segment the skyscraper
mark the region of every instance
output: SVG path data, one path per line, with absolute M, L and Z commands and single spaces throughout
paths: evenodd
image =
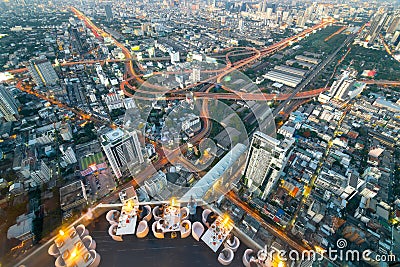
M 43 160 L 41 160 L 40 165 L 38 163 L 38 168 L 34 171 L 31 172 L 31 177 L 34 182 L 38 185 L 41 185 L 46 183 L 49 182 L 52 176 L 52 172 L 50 168 L 47 166 Z
M 282 172 L 292 151 L 294 140 L 293 138 L 287 138 L 283 140 L 278 140 L 258 131 L 254 133 L 247 158 L 244 172 L 245 182 L 250 191 L 259 195 L 263 199 L 265 200 L 278 180 Z
M 35 82 L 38 86 L 42 86 L 55 85 L 59 79 L 58 76 L 50 62 L 46 59 L 34 59 L 29 61 L 29 63 L 27 67 L 31 75 Z
M 62 154 L 62 159 L 68 164 L 73 164 L 77 162 L 76 156 L 75 153 L 71 147 L 69 147 L 66 149 L 65 150 L 62 144 L 59 148 Z
M 198 68 L 193 68 L 192 73 L 192 82 L 195 83 L 199 82 L 201 79 L 201 70 Z
M 109 21 L 113 19 L 112 7 L 111 4 L 106 4 L 105 8 L 106 16 L 107 20 Z
M 259 9 L 260 12 L 266 12 L 267 6 L 267 0 L 263 0 L 260 4 Z
M 266 15 L 267 19 L 272 19 L 273 9 L 271 8 L 267 8 L 266 11 Z
M 102 147 L 106 155 L 116 177 L 119 178 L 121 177 L 135 166 L 139 165 L 144 162 L 139 141 L 136 132 L 127 132 L 119 128 L 102 135 Z
M 400 24 L 400 14 L 396 16 L 394 16 L 394 17 L 390 24 L 389 23 L 387 33 L 392 34 L 399 28 Z
M 238 27 L 239 31 L 242 31 L 243 30 L 244 22 L 242 18 L 239 19 Z
M 8 89 L 6 88 L 2 85 L 0 85 L 0 110 L 1 114 L 7 122 L 8 121 L 15 121 L 17 120 L 19 115 L 18 112 L 18 108 L 14 98 L 12 96 Z
M 367 38 L 368 42 L 369 45 L 373 44 L 381 29 L 384 23 L 387 18 L 387 13 L 376 13 L 374 17 L 371 24 L 370 31 Z

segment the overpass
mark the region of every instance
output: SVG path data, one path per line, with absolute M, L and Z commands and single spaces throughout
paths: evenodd
M 362 82 L 370 85 L 374 85 L 391 86 L 400 86 L 400 81 L 396 81 L 380 80 L 361 80 L 358 82 Z

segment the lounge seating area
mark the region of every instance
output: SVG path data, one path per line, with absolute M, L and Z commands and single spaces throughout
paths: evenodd
M 53 259 L 53 264 L 40 261 L 40 266 L 51 266 L 53 265 L 57 267 L 76 266 L 97 267 L 100 263 L 100 256 L 96 251 L 97 244 L 93 238 L 89 235 L 89 231 L 82 223 L 81 225 L 68 227 L 67 229 L 60 229 L 58 234 L 52 241 L 47 250 L 47 254 Z M 114 235 L 114 229 L 117 225 L 116 223 L 112 223 L 109 228 L 109 234 Z M 39 266 L 37 265 L 32 265 L 33 266 Z
M 145 214 L 147 214 L 140 219 L 147 221 L 148 223 L 151 220 L 152 216 L 152 208 L 148 205 L 146 205 L 142 208 L 145 209 Z
M 139 222 L 136 232 L 136 236 L 139 238 L 143 238 L 146 237 L 149 232 L 149 228 L 146 220 L 141 220 L 143 221 Z
M 190 221 L 185 219 L 185 220 L 182 221 L 180 226 L 181 238 L 185 238 L 189 236 L 191 234 L 192 224 Z
M 94 250 L 90 250 L 91 257 L 94 259 L 90 266 L 88 267 L 98 267 L 100 263 L 101 259 L 100 255 Z
M 61 255 L 59 256 L 58 256 L 55 262 L 55 267 L 66 267 L 66 265 Z
M 52 244 L 49 248 L 48 250 L 48 254 L 57 258 L 60 254 L 60 253 L 56 245 L 57 244 Z
M 118 225 L 116 224 L 112 224 L 109 226 L 108 233 L 111 237 L 113 240 L 121 242 L 123 241 L 122 237 L 118 235 L 116 235 L 116 233 Z
M 161 239 L 164 238 L 164 233 L 161 229 L 157 227 L 158 223 L 157 221 L 154 221 L 152 225 L 152 230 L 154 237 Z
M 97 242 L 97 249 L 101 255 L 101 266 L 121 266 L 129 264 L 133 259 L 138 260 L 138 265 L 149 266 L 189 266 L 194 267 L 199 266 L 220 266 L 224 265 L 235 266 L 243 266 L 242 258 L 245 248 L 240 246 L 240 242 L 237 237 L 233 239 L 232 247 L 235 251 L 228 247 L 221 246 L 217 252 L 213 252 L 201 238 L 208 228 L 203 222 L 203 209 L 198 207 L 195 214 L 191 219 L 181 220 L 177 237 L 172 237 L 172 232 L 164 232 L 159 228 L 157 219 L 163 221 L 162 216 L 162 212 L 158 213 L 159 206 L 154 206 L 150 212 L 152 218 L 148 221 L 144 219 L 137 222 L 136 231 L 134 235 L 125 235 L 122 237 L 115 235 L 116 224 L 110 224 L 105 215 L 101 216 L 95 224 L 88 226 L 91 233 L 95 233 L 99 236 L 94 236 Z M 180 209 L 180 216 L 189 218 L 189 210 L 185 207 Z M 110 235 L 101 234 L 105 226 L 112 230 Z M 114 240 L 123 242 L 111 242 L 109 238 L 112 233 Z M 173 255 L 177 255 L 184 258 L 177 261 Z
M 86 226 L 82 224 L 69 228 L 64 232 L 60 230 L 59 236 L 54 239 L 54 243 L 43 246 L 46 256 L 40 259 L 40 266 L 75 266 L 71 261 L 76 255 L 70 253 L 76 249 L 87 251 L 79 256 L 88 263 L 84 266 L 96 267 L 100 266 L 131 266 L 133 261 L 137 266 L 167 266 L 179 267 L 188 266 L 192 267 L 215 266 L 243 266 L 247 267 L 268 266 L 270 260 L 267 251 L 262 249 L 255 252 L 251 249 L 246 247 L 236 235 L 242 235 L 234 227 L 234 223 L 227 214 L 219 214 L 213 210 L 194 205 L 190 206 L 172 199 L 169 204 L 151 206 L 147 205 L 142 206 L 137 202 L 125 202 L 120 212 L 116 210 L 104 210 L 109 207 L 103 207 L 96 217 Z M 60 255 L 61 247 L 71 246 L 67 252 Z M 39 261 L 34 259 L 35 265 L 25 265 L 27 266 L 38 266 Z M 255 243 L 247 243 L 250 247 L 255 248 Z
M 96 248 L 96 243 L 94 239 L 90 236 L 85 236 L 82 240 L 83 243 L 85 247 L 89 249 L 90 250 L 95 250 Z
M 252 249 L 246 249 L 244 253 L 243 252 L 242 262 L 243 260 L 243 265 L 246 267 L 251 267 L 251 262 L 254 252 Z
M 234 253 L 231 249 L 227 248 L 224 248 L 221 252 L 218 257 L 218 261 L 223 265 L 228 265 L 232 263 L 234 257 Z
M 162 217 L 162 213 L 163 213 L 160 208 L 160 206 L 155 206 L 152 211 L 152 212 L 154 219 L 155 220 L 157 221 L 161 219 Z
M 77 232 L 80 237 L 82 238 L 88 235 L 89 233 L 89 232 L 83 224 L 81 224 L 77 226 L 76 229 Z
M 113 222 L 118 223 L 119 215 L 120 217 L 120 212 L 116 210 L 111 210 L 107 212 L 106 217 L 107 221 L 111 223 L 109 224 L 115 223 Z
M 226 242 L 224 244 L 225 248 L 229 248 L 230 249 L 234 252 L 236 252 L 240 245 L 240 241 L 238 237 L 231 235 L 231 236 L 227 238 Z
M 192 235 L 195 240 L 200 241 L 200 239 L 202 235 L 203 234 L 205 229 L 203 225 L 199 222 L 194 222 L 192 225 Z
M 135 261 L 135 265 L 152 267 L 165 266 L 181 267 L 226 266 L 231 266 L 235 267 L 246 266 L 252 267 L 258 265 L 253 261 L 257 254 L 243 244 L 239 238 L 232 237 L 228 235 L 220 247 L 214 252 L 202 238 L 209 229 L 203 222 L 203 207 L 197 207 L 195 213 L 190 215 L 190 220 L 182 220 L 177 231 L 175 231 L 175 238 L 172 237 L 172 232 L 165 232 L 156 225 L 159 223 L 154 215 L 154 206 L 151 211 L 152 217 L 150 221 L 142 220 L 138 221 L 135 228 L 135 234 L 124 235 L 120 236 L 116 235 L 117 223 L 110 223 L 106 216 L 107 212 L 94 220 L 85 228 L 81 227 L 77 227 L 83 235 L 88 229 L 91 237 L 82 237 L 82 243 L 89 249 L 91 256 L 94 260 L 90 267 L 104 266 L 130 266 Z M 64 260 L 55 253 L 50 254 L 54 248 L 49 245 L 46 249 L 47 262 L 43 262 L 43 266 L 53 266 L 56 259 L 56 266 L 66 266 Z M 95 246 L 96 251 L 92 250 Z M 179 256 L 178 260 L 175 255 Z

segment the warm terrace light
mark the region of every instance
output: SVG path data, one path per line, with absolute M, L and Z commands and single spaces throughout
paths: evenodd
M 171 206 L 174 206 L 176 202 L 175 198 L 172 198 L 171 201 Z
M 223 222 L 222 220 L 222 225 L 225 226 L 227 225 L 230 219 L 228 215 L 224 215 Z
M 60 236 L 64 236 L 64 234 L 65 234 L 63 230 L 59 230 L 59 232 Z
M 77 255 L 76 251 L 74 250 L 71 254 L 72 258 L 76 257 Z
M 127 209 L 130 210 L 132 209 L 132 204 L 130 199 L 127 203 Z

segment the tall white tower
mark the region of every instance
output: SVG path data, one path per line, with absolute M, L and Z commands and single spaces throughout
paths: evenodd
M 288 138 L 280 141 L 261 132 L 258 131 L 254 133 L 250 147 L 250 150 L 247 156 L 244 174 L 245 178 L 245 182 L 250 191 L 258 193 L 262 199 L 265 199 L 270 193 L 272 189 L 278 180 L 281 173 L 284 168 L 291 153 L 295 140 L 292 138 Z

